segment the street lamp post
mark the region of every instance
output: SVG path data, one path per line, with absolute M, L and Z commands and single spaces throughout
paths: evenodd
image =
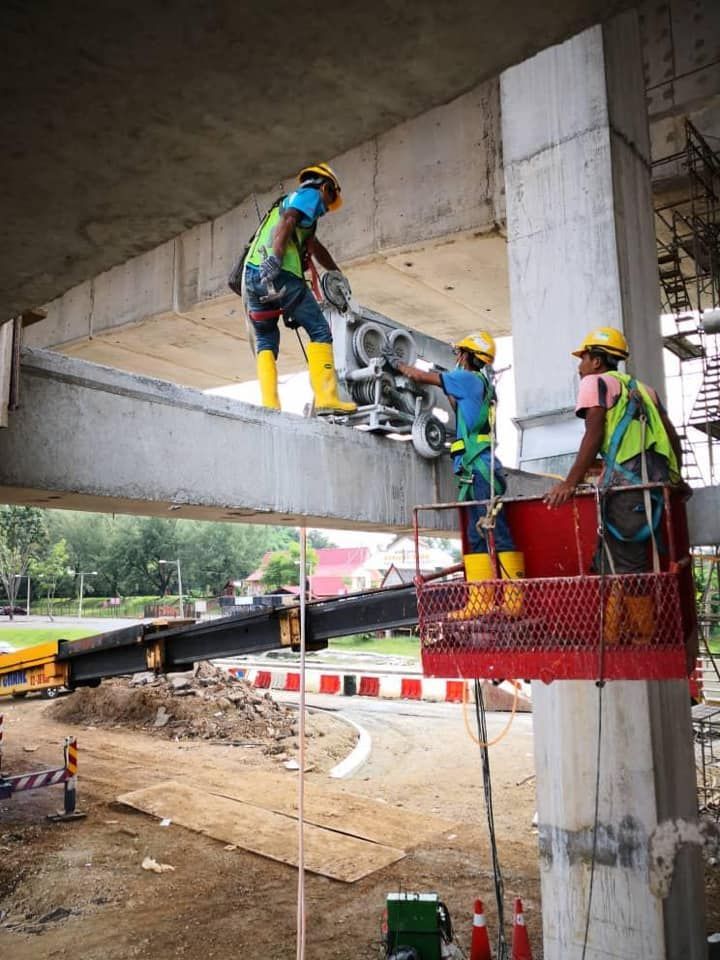
M 96 576 L 98 571 L 82 571 L 68 570 L 69 575 L 79 575 L 80 579 L 80 587 L 78 613 L 78 619 L 82 619 L 82 612 L 84 588 L 84 576 Z
M 183 592 L 182 587 L 180 559 L 174 560 L 160 560 L 157 562 L 161 565 L 173 564 L 177 566 L 178 594 L 179 616 L 181 619 L 184 615 Z

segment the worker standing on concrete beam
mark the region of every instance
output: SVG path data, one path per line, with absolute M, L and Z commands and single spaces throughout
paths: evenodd
M 504 494 L 506 486 L 501 463 L 494 455 L 493 421 L 496 398 L 492 377 L 492 366 L 496 351 L 495 341 L 489 333 L 483 331 L 467 336 L 453 345 L 458 364 L 453 371 L 438 373 L 407 365 L 394 356 L 391 348 L 383 354 L 392 368 L 413 381 L 441 387 L 456 411 L 456 440 L 451 446 L 454 470 L 459 486 L 459 500 L 489 501 Z M 475 582 L 495 578 L 495 573 L 484 530 L 487 520 L 487 505 L 468 507 L 467 539 L 469 551 L 463 556 L 467 582 Z M 524 576 L 524 561 L 521 553 L 517 551 L 504 513 L 500 510 L 493 513 L 494 544 L 502 577 L 514 579 Z M 467 615 L 471 616 L 471 596 Z
M 580 385 L 575 414 L 585 420 L 585 432 L 577 457 L 565 480 L 553 487 L 544 499 L 552 507 L 569 501 L 599 454 L 605 463 L 599 483 L 602 491 L 618 486 L 651 483 L 682 483 L 680 473 L 682 452 L 679 437 L 655 391 L 626 373 L 618 372 L 618 364 L 629 357 L 629 347 L 623 332 L 611 327 L 599 327 L 588 334 L 573 355 L 579 359 Z M 648 543 L 659 523 L 662 504 L 660 491 L 628 490 L 603 497 L 604 532 L 593 566 L 596 572 L 639 573 L 649 571 Z
M 310 258 L 314 258 L 323 269 L 337 271 L 338 267 L 331 255 L 316 237 L 317 221 L 328 212 L 338 210 L 342 203 L 340 182 L 329 164 L 319 163 L 304 168 L 298 175 L 299 188 L 288 196 L 282 197 L 265 216 L 250 245 L 245 262 L 245 286 L 248 310 L 256 336 L 257 370 L 263 406 L 280 409 L 278 390 L 277 361 L 280 339 L 278 323 L 280 316 L 289 327 L 304 327 L 310 338 L 306 354 L 317 413 L 352 413 L 357 405 L 339 399 L 336 373 L 334 367 L 331 330 L 326 319 L 305 281 L 304 272 Z

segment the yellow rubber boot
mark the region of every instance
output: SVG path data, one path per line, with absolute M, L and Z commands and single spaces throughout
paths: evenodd
M 486 553 L 466 554 L 463 558 L 466 580 L 469 585 L 467 601 L 465 607 L 449 614 L 449 619 L 460 620 L 470 620 L 491 613 L 494 605 L 493 600 L 494 589 L 491 585 L 487 587 L 477 586 L 478 582 L 494 579 L 495 573 L 490 556 Z
M 515 581 L 525 578 L 524 554 L 519 551 L 503 551 L 498 553 L 498 563 L 502 579 Z M 510 616 L 519 616 L 522 611 L 523 597 L 522 586 L 513 584 L 504 587 L 503 611 Z
M 625 602 L 628 624 L 628 630 L 633 645 L 647 645 L 651 642 L 655 629 L 654 603 L 652 596 L 626 596 Z
M 343 401 L 339 398 L 336 372 L 334 366 L 332 344 L 313 342 L 307 344 L 307 353 L 310 381 L 315 399 L 315 407 L 316 413 L 328 413 L 349 414 L 355 412 L 357 408 L 355 403 Z
M 264 407 L 274 409 L 281 409 L 278 391 L 278 381 L 276 361 L 273 352 L 269 350 L 263 350 L 257 354 L 257 372 L 260 388 L 261 402 Z
M 618 644 L 621 639 L 625 609 L 624 604 L 624 592 L 621 585 L 617 583 L 613 583 L 610 590 L 605 609 L 603 634 L 605 644 L 612 645 Z

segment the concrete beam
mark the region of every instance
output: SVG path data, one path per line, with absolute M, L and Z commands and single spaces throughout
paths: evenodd
M 27 349 L 23 353 L 20 409 L 11 415 L 8 429 L 0 430 L 0 502 L 214 520 L 291 524 L 370 530 L 399 530 L 411 527 L 413 505 L 455 499 L 448 460 L 430 462 L 420 459 L 410 445 L 312 419 L 276 412 L 129 374 L 52 353 Z M 457 518 L 448 511 L 448 524 L 454 526 Z
M 378 0 L 349 0 L 328 10 L 279 0 L 261 7 L 218 0 L 210 5 L 191 0 L 149 0 L 141 5 L 77 1 L 71 5 L 46 5 L 40 13 L 33 4 L 2 4 L 0 25 L 6 48 L 0 65 L 2 88 L 0 202 L 5 230 L 0 249 L 0 316 L 9 316 L 58 296 L 65 290 L 230 209 L 250 190 L 262 190 L 306 162 L 335 156 L 457 96 L 510 65 L 629 4 L 631 0 L 553 0 L 552 4 L 505 0 L 469 5 L 463 0 L 417 0 L 411 8 Z M 328 35 L 326 42 L 317 42 L 321 22 Z
M 497 226 L 504 218 L 499 140 L 498 80 L 492 80 L 331 160 L 344 185 L 344 208 L 320 221 L 319 236 L 346 270 L 358 301 L 404 324 L 450 340 L 480 326 L 498 334 L 509 333 L 505 242 Z M 259 217 L 279 194 L 292 188 L 296 171 L 290 168 L 284 181 L 257 195 L 250 195 L 228 212 L 75 287 L 49 305 L 47 320 L 27 332 L 26 344 L 37 347 L 55 347 L 72 356 L 205 389 L 255 378 L 240 301 L 227 287 L 227 278 L 240 252 L 257 227 Z M 280 373 L 294 372 L 304 365 L 295 339 L 287 337 L 280 355 Z

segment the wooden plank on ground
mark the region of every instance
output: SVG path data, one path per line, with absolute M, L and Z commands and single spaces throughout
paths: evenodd
M 213 794 L 172 781 L 167 782 L 119 796 L 118 801 L 148 814 L 169 819 L 174 823 L 228 844 L 233 844 L 246 850 L 297 867 L 297 820 L 253 805 Z M 305 824 L 305 866 L 308 871 L 346 882 L 353 882 L 402 858 L 403 851 L 349 836 L 311 824 Z
M 440 818 L 416 813 L 361 796 L 334 791 L 306 781 L 305 788 L 305 821 L 309 823 L 406 851 L 441 833 L 450 832 L 457 826 L 454 822 Z M 254 770 L 241 778 L 234 776 L 232 785 L 221 792 L 213 788 L 211 792 L 293 817 L 297 817 L 297 775 L 279 776 Z

